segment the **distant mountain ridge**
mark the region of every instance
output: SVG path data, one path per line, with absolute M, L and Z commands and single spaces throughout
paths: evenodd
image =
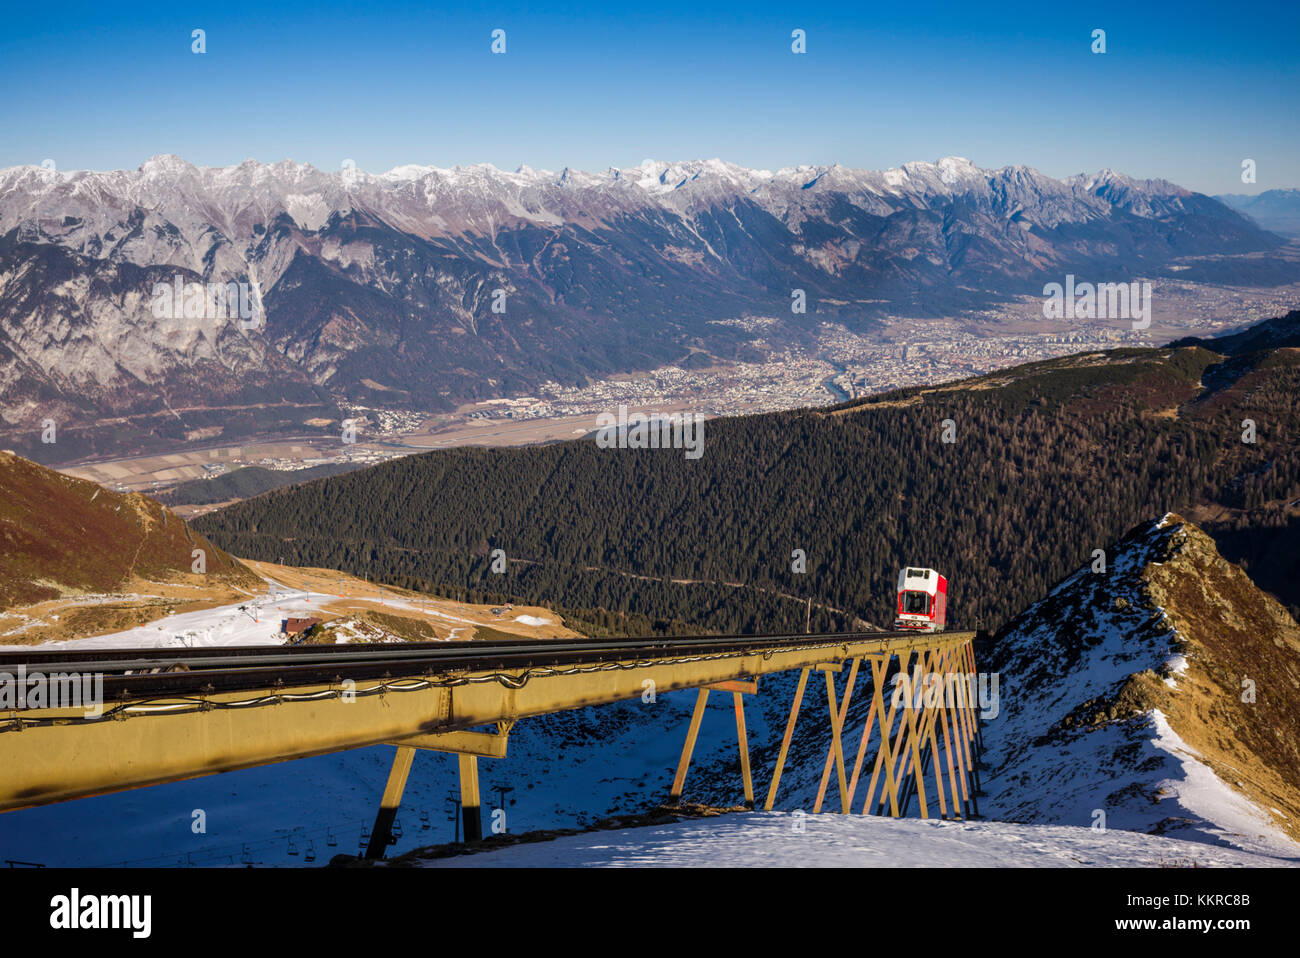
M 987 305 L 1073 271 L 1116 282 L 1159 271 L 1180 257 L 1227 256 L 1275 249 L 1283 241 L 1217 201 L 1161 180 L 1136 180 L 1108 170 L 1057 180 L 1020 165 L 989 171 L 956 157 L 878 172 L 831 166 L 752 171 L 720 161 L 656 162 L 598 173 L 407 166 L 376 176 L 350 167 L 333 173 L 291 162 L 199 169 L 174 156 L 158 156 L 133 171 L 59 172 L 29 165 L 0 172 L 0 438 L 34 456 L 69 458 L 164 441 L 220 426 L 227 437 L 270 431 L 310 435 L 309 419 L 337 419 L 340 402 L 446 410 L 468 400 L 533 390 L 547 379 L 570 385 L 614 373 L 703 358 L 761 359 L 774 347 L 807 343 L 824 320 L 867 332 L 882 311 L 934 315 Z M 155 315 L 155 286 L 181 283 L 244 284 L 257 316 L 250 322 Z M 766 345 L 727 321 L 748 316 L 785 317 Z M 47 417 L 65 427 L 58 448 L 30 445 L 31 428 Z M 132 416 L 108 431 L 83 427 L 116 416 Z M 791 313 L 794 290 L 806 294 L 807 314 Z M 1195 263 L 1177 275 L 1195 279 Z
M 1266 190 L 1258 194 L 1225 194 L 1214 197 L 1232 208 L 1250 217 L 1262 227 L 1283 236 L 1300 239 L 1300 188 Z

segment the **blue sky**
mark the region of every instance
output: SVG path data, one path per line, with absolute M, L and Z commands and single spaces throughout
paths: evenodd
M 744 3 L 561 4 L 545 15 L 529 4 L 461 2 L 443 7 L 400 3 L 158 4 L 145 1 L 128 5 L 34 5 L 8 10 L 0 34 L 0 166 L 54 159 L 59 168 L 135 168 L 149 155 L 174 152 L 201 166 L 291 158 L 335 170 L 346 158 L 373 172 L 406 163 L 591 168 L 633 165 L 646 158 L 677 160 L 718 157 L 755 168 L 831 162 L 872 169 L 960 154 L 987 168 L 1021 162 L 1058 177 L 1108 166 L 1135 176 L 1161 176 L 1209 194 L 1300 186 L 1300 4 L 981 3 L 976 5 Z M 506 29 L 507 54 L 490 53 L 492 29 Z M 1257 183 L 1241 183 L 1241 163 L 1248 157 L 1257 163 Z M 191 30 L 206 30 L 207 53 L 191 53 Z M 790 33 L 806 30 L 807 54 L 792 54 Z M 1106 29 L 1107 52 L 1090 52 L 1094 28 Z

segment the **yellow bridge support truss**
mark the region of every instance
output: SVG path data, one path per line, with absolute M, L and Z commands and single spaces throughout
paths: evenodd
M 671 794 L 680 798 L 709 688 L 732 692 L 746 803 L 755 803 L 742 696 L 757 693 L 759 677 L 798 669 L 800 677 L 764 808 L 773 808 L 805 687 L 813 669 L 825 673 L 831 735 L 815 810 L 820 810 L 833 768 L 843 811 L 849 811 L 860 784 L 870 739 L 878 742 L 862 808 L 899 814 L 913 791 L 926 818 L 935 800 L 942 815 L 954 814 L 972 798 L 973 752 L 978 740 L 977 714 L 967 695 L 930 702 L 925 691 L 935 675 L 951 678 L 975 673 L 972 631 L 913 635 L 792 637 L 778 647 L 705 653 L 663 651 L 655 657 L 498 671 L 430 673 L 335 684 L 108 702 L 103 719 L 88 722 L 78 710 L 27 710 L 0 714 L 0 812 L 384 743 L 400 746 L 380 810 L 396 807 L 416 748 L 455 752 L 463 758 L 504 757 L 508 728 L 522 718 L 640 697 L 649 686 L 658 694 L 689 687 L 701 690 Z M 843 728 L 857 676 L 869 665 L 873 699 L 851 771 L 846 766 Z M 464 801 L 478 805 L 476 765 L 462 761 Z M 885 695 L 884 685 L 894 659 L 898 661 L 896 694 Z M 844 697 L 837 701 L 833 675 L 849 667 Z M 501 733 L 490 735 L 470 731 L 495 724 Z M 933 762 L 929 784 L 923 754 Z

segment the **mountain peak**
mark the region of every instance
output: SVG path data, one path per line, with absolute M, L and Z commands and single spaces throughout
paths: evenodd
M 182 173 L 195 171 L 197 168 L 181 157 L 175 154 L 158 154 L 148 158 L 138 167 L 138 171 L 146 176 L 172 176 Z M 240 166 L 245 166 L 254 161 L 246 160 Z
M 1134 528 L 1001 630 L 982 666 L 1002 675 L 1003 713 L 985 728 L 991 772 L 986 780 L 993 815 L 1067 824 L 1088 824 L 1098 809 L 1105 811 L 1107 827 L 1153 832 L 1291 854 L 1300 853 L 1300 810 L 1294 799 L 1300 784 L 1300 761 L 1290 717 L 1300 711 L 1300 628 L 1281 604 L 1220 555 L 1211 537 L 1180 515 L 1170 513 Z M 1267 688 L 1267 701 L 1252 709 L 1242 707 L 1242 675 Z

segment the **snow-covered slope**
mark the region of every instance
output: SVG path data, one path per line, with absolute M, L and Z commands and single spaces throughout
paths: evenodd
M 898 821 L 871 816 L 820 815 L 799 819 L 790 813 L 740 813 L 632 829 L 597 831 L 468 855 L 418 861 L 425 867 L 458 868 L 493 867 L 927 867 L 1226 867 L 1295 866 L 1299 861 L 1173 839 L 1079 827 L 982 822 Z
M 1000 674 L 1000 714 L 984 724 L 986 758 L 984 811 L 988 816 L 1025 822 L 1083 825 L 1104 821 L 1108 828 L 1164 834 L 1282 854 L 1295 854 L 1300 814 L 1300 630 L 1277 602 L 1254 586 L 1241 570 L 1220 557 L 1208 536 L 1179 517 L 1171 514 L 1136 529 L 1107 551 L 1105 572 L 1081 569 L 1002 630 L 981 667 Z M 1246 680 L 1254 685 L 1256 701 L 1242 702 Z
M 288 588 L 271 580 L 261 584 L 267 591 L 258 591 L 243 602 L 164 616 L 130 629 L 63 641 L 41 643 L 37 648 L 53 645 L 63 649 L 95 649 L 251 646 L 280 645 L 287 641 L 281 626 L 286 617 L 307 617 L 322 613 L 330 614 L 329 607 L 340 600 L 340 595 Z M 457 632 L 469 631 L 472 621 L 396 598 L 390 597 L 377 606 L 429 617 L 431 621 L 462 623 L 452 629 L 452 638 L 457 638 Z M 5 635 L 0 632 L 0 650 L 34 647 L 29 645 L 9 646 L 4 644 Z M 340 631 L 340 642 L 351 637 L 346 625 Z

